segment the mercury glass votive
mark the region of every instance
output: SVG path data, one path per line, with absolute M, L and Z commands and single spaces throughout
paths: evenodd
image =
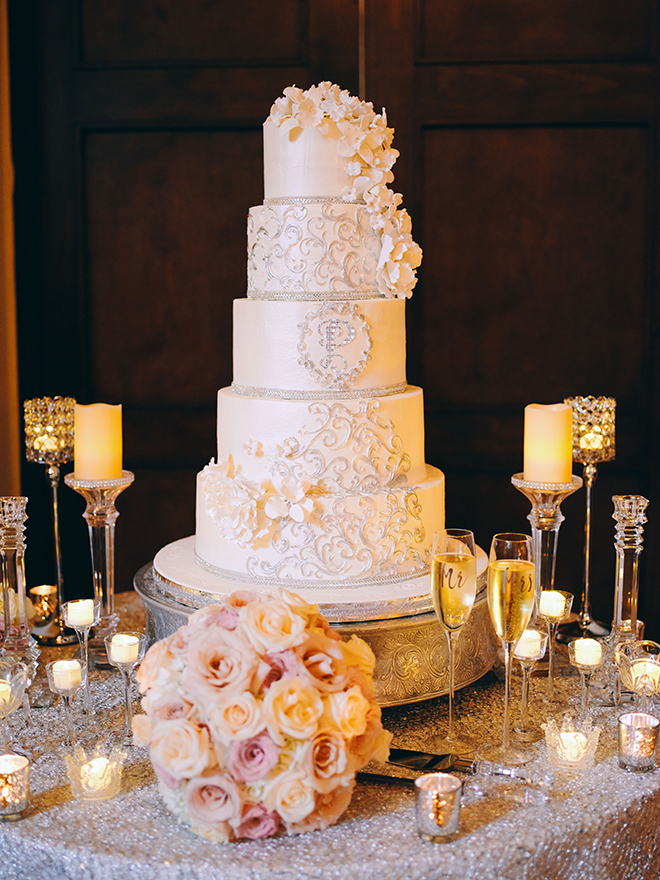
M 415 780 L 416 798 L 416 818 L 418 834 L 423 839 L 430 842 L 441 843 L 449 842 L 458 837 L 462 786 L 462 781 L 455 776 L 443 773 L 434 773 L 421 776 Z
M 108 753 L 103 743 L 97 743 L 92 752 L 88 753 L 79 745 L 69 754 L 64 757 L 73 796 L 77 799 L 94 801 L 105 800 L 116 796 L 121 788 L 121 779 L 123 763 L 126 757 L 126 752 L 115 747 Z
M 554 718 L 545 722 L 546 743 L 548 759 L 552 766 L 566 770 L 574 770 L 579 771 L 593 767 L 601 728 L 593 725 L 591 718 L 587 717 L 576 718 L 567 712 L 562 718 L 560 726 Z
M 29 798 L 29 761 L 25 756 L 14 754 L 0 755 L 0 820 L 15 820 L 20 818 L 27 806 Z
M 34 626 L 39 627 L 45 626 L 53 620 L 57 610 L 58 596 L 58 588 L 54 585 L 39 585 L 29 589 L 29 596 L 34 609 L 34 615 L 33 622 Z
M 623 769 L 633 771 L 650 771 L 656 768 L 656 750 L 660 720 L 650 714 L 642 713 L 628 713 L 619 717 L 618 724 L 618 754 L 619 766 Z

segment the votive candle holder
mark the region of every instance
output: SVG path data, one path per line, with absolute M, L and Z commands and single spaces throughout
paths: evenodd
M 97 743 L 92 752 L 88 753 L 78 744 L 73 751 L 64 758 L 73 796 L 79 800 L 97 801 L 110 799 L 118 794 L 121 788 L 121 780 L 123 764 L 127 753 L 123 750 L 115 747 L 109 753 L 103 743 Z
M 656 750 L 660 720 L 654 716 L 644 713 L 627 713 L 618 718 L 618 755 L 619 765 L 622 769 L 630 771 L 650 771 L 656 768 Z
M 6 821 L 19 819 L 27 807 L 29 796 L 29 760 L 22 755 L 14 754 L 0 755 L 0 820 Z
M 560 769 L 575 771 L 582 771 L 593 766 L 601 728 L 594 726 L 590 717 L 576 718 L 567 712 L 563 717 L 559 725 L 555 719 L 548 720 L 545 724 L 546 742 L 548 759 L 551 765 Z

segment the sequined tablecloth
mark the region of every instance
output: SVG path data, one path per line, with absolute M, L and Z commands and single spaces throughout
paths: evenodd
M 134 880 L 273 880 L 349 878 L 442 878 L 446 880 L 543 880 L 550 877 L 565 880 L 637 880 L 660 877 L 660 772 L 632 775 L 617 768 L 615 727 L 610 722 L 602 733 L 594 770 L 577 775 L 559 776 L 547 803 L 520 804 L 514 795 L 523 789 L 515 783 L 493 787 L 489 797 L 468 796 L 462 813 L 460 838 L 446 845 L 422 842 L 415 832 L 413 791 L 383 784 L 358 783 L 350 807 L 335 827 L 295 837 L 224 845 L 208 843 L 177 824 L 161 802 L 145 750 L 136 749 L 125 767 L 121 793 L 111 801 L 95 804 L 73 801 L 62 760 L 52 754 L 61 748 L 64 731 L 60 706 L 36 710 L 32 740 L 36 756 L 31 770 L 32 804 L 24 819 L 0 825 L 0 879 L 5 880 Z M 433 734 L 442 730 L 446 717 L 446 699 L 385 711 L 385 725 L 394 732 L 396 746 L 424 748 Z M 456 709 L 481 739 L 499 734 L 504 688 L 491 674 L 459 695 Z M 100 738 L 122 727 L 122 695 L 118 675 L 94 672 L 95 702 L 99 708 L 93 722 Z M 117 597 L 124 627 L 139 628 L 139 599 L 130 594 Z M 532 709 L 538 711 L 544 680 L 532 681 Z M 576 692 L 579 682 L 569 677 L 559 680 L 559 693 Z M 543 757 L 532 765 L 540 772 L 548 768 Z

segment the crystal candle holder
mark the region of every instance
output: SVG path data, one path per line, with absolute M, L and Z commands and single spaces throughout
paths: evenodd
M 89 675 L 88 640 L 90 629 L 99 622 L 101 606 L 99 600 L 89 599 L 81 599 L 68 602 L 63 605 L 63 614 L 66 625 L 75 631 L 79 640 L 83 667 L 86 671 L 83 702 L 83 710 L 88 714 L 92 712 L 89 684 Z
M 650 712 L 651 706 L 651 698 L 660 691 L 660 644 L 649 640 L 640 640 L 631 642 L 622 642 L 615 648 L 614 657 L 621 681 L 624 687 L 636 695 L 638 699 L 638 711 L 645 714 Z
M 37 661 L 40 651 L 30 633 L 26 604 L 25 552 L 25 530 L 27 498 L 23 496 L 0 497 L 0 557 L 2 573 L 3 607 L 3 631 L 2 652 L 4 656 L 10 656 L 25 663 L 31 670 L 31 678 L 35 675 Z
M 622 769 L 632 771 L 653 771 L 656 766 L 656 751 L 660 721 L 654 716 L 644 713 L 628 713 L 619 717 L 618 724 L 618 755 L 619 765 Z
M 73 749 L 75 742 L 72 707 L 72 699 L 84 684 L 86 677 L 86 671 L 79 659 L 54 661 L 46 665 L 49 686 L 52 692 L 62 696 L 65 708 L 65 719 L 67 732 L 66 745 Z
M 38 627 L 42 627 L 52 622 L 57 611 L 58 603 L 58 590 L 56 585 L 40 585 L 29 589 L 29 596 L 34 609 L 33 625 Z
M 536 663 L 544 657 L 548 640 L 548 634 L 532 627 L 525 630 L 513 651 L 513 656 L 520 662 L 522 673 L 521 713 L 519 723 L 514 729 L 517 741 L 525 743 L 535 742 L 542 738 L 542 732 L 530 726 L 528 709 L 529 701 L 529 681 L 530 675 Z
M 546 744 L 548 759 L 552 766 L 566 770 L 584 770 L 593 766 L 601 728 L 593 725 L 591 718 L 585 717 L 578 719 L 566 712 L 559 726 L 554 718 L 545 723 Z
M 538 616 L 546 622 L 548 633 L 548 654 L 549 658 L 548 671 L 548 683 L 546 700 L 553 702 L 555 698 L 554 651 L 556 634 L 558 625 L 569 616 L 574 596 L 566 591 L 542 590 L 540 596 L 538 606 Z
M 569 659 L 572 665 L 577 668 L 580 674 L 582 683 L 581 712 L 586 715 L 589 705 L 589 686 L 592 675 L 602 666 L 604 655 L 602 644 L 594 639 L 583 638 L 571 642 L 568 647 Z
M 614 508 L 613 517 L 616 521 L 615 538 L 615 547 L 617 558 L 615 584 L 614 614 L 612 624 L 612 640 L 615 645 L 625 639 L 634 639 L 638 624 L 639 561 L 643 546 L 644 525 L 647 521 L 645 513 L 649 501 L 642 496 L 625 495 L 612 497 Z
M 20 662 L 14 663 L 7 661 L 0 661 L 0 753 L 9 752 L 9 736 L 8 719 L 11 714 L 23 704 L 25 690 L 28 684 L 29 676 L 29 671 L 26 665 Z
M 129 682 L 131 671 L 137 666 L 144 656 L 147 646 L 147 639 L 145 633 L 133 632 L 126 632 L 107 636 L 105 640 L 108 660 L 110 664 L 116 666 L 121 673 L 124 691 L 125 716 L 124 744 L 130 747 L 133 743 L 132 736 L 132 714 L 129 690 Z
M 582 486 L 582 478 L 573 475 L 571 481 L 566 483 L 548 483 L 525 481 L 524 474 L 518 473 L 511 478 L 512 484 L 532 503 L 532 510 L 527 516 L 532 528 L 533 553 L 536 571 L 536 588 L 537 609 L 541 590 L 554 590 L 554 584 L 559 527 L 565 518 L 561 512 L 561 503 Z
M 0 758 L 0 819 L 5 821 L 19 819 L 27 807 L 29 796 L 29 760 L 22 755 L 10 754 L 2 754 Z
M 51 491 L 51 498 L 57 589 L 57 600 L 51 628 L 46 633 L 36 635 L 41 644 L 58 646 L 75 643 L 75 633 L 66 630 L 61 614 L 63 599 L 63 581 L 58 506 L 58 489 L 60 478 L 60 465 L 73 460 L 74 444 L 74 419 L 75 399 L 68 397 L 44 397 L 24 401 L 26 456 L 28 461 L 46 465 L 46 475 Z
M 134 473 L 124 470 L 121 477 L 113 480 L 77 480 L 74 474 L 66 474 L 65 479 L 66 484 L 84 497 L 87 504 L 84 517 L 88 525 L 93 573 L 94 589 L 94 597 L 100 604 L 101 609 L 99 626 L 95 628 L 94 648 L 102 655 L 96 665 L 107 665 L 104 653 L 104 637 L 115 631 L 118 624 L 118 617 L 114 610 L 115 540 L 115 524 L 119 514 L 115 506 L 116 499 L 134 480 Z
M 126 757 L 126 752 L 115 747 L 108 753 L 103 743 L 97 743 L 92 752 L 88 753 L 79 745 L 69 754 L 64 758 L 73 796 L 79 800 L 96 801 L 107 800 L 117 795 L 121 788 L 121 780 L 123 764 Z
M 583 584 L 580 606 L 577 622 L 579 628 L 583 633 L 598 637 L 608 635 L 609 627 L 593 618 L 591 613 L 590 594 L 591 516 L 592 489 L 597 476 L 597 464 L 615 459 L 615 425 L 616 399 L 608 397 L 578 396 L 573 398 L 568 398 L 563 401 L 572 407 L 573 415 L 573 461 L 583 464 L 583 477 L 586 489 L 586 505 Z M 571 629 L 571 635 L 580 634 Z

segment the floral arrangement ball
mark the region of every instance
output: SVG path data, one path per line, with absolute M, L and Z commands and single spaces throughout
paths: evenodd
M 137 673 L 145 714 L 133 718 L 135 742 L 148 748 L 164 802 L 179 820 L 207 839 L 224 842 L 321 829 L 335 822 L 349 805 L 357 772 L 371 761 L 387 761 L 391 734 L 383 729 L 373 686 L 374 655 L 368 645 L 354 634 L 347 642 L 331 629 L 318 607 L 283 589 L 276 594 L 237 591 L 222 604 L 206 607 L 192 614 L 187 624 L 150 648 Z

